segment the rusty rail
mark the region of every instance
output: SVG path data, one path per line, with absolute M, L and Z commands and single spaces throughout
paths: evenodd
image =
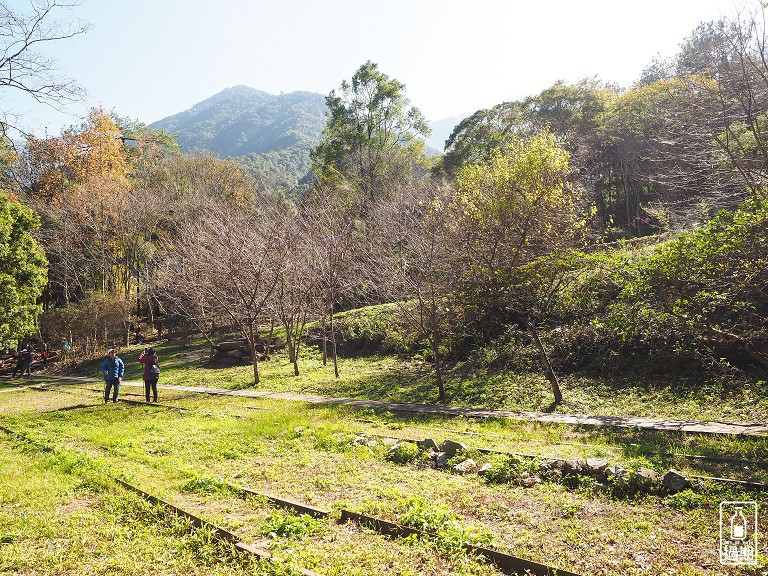
M 461 547 L 471 554 L 480 555 L 494 563 L 500 569 L 514 574 L 523 573 L 538 576 L 579 576 L 578 574 L 548 566 L 537 562 L 527 560 L 494 550 L 470 544 L 465 544 Z M 401 525 L 377 518 L 345 510 L 341 510 L 341 523 L 352 522 L 374 529 L 378 533 L 389 536 L 404 537 L 415 535 L 439 540 L 439 535 L 411 527 Z
M 210 530 L 216 539 L 225 543 L 230 544 L 237 550 L 253 554 L 264 560 L 271 560 L 272 555 L 268 552 L 243 542 L 238 536 L 170 503 L 165 501 L 134 486 L 124 480 L 102 471 L 98 472 L 125 489 L 138 495 L 155 505 L 165 507 L 175 514 L 188 520 L 195 527 Z M 7 434 L 37 446 L 44 452 L 55 452 L 55 449 L 48 445 L 30 438 L 24 434 L 12 430 L 0 425 L 0 429 Z M 296 566 L 297 571 L 304 576 L 321 576 L 317 573 Z

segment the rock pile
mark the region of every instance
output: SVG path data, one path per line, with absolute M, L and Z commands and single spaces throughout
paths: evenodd
M 232 366 L 242 364 L 247 364 L 251 362 L 250 347 L 247 340 L 243 338 L 236 340 L 223 342 L 217 345 L 214 353 L 211 359 L 212 364 L 224 366 Z M 266 350 L 269 349 L 269 353 L 283 349 L 286 345 L 285 341 L 279 338 L 272 338 L 271 343 L 264 339 L 260 339 L 256 342 L 255 347 L 256 353 L 259 360 L 263 360 L 268 359 L 269 355 Z
M 526 463 L 518 473 L 513 475 L 514 481 L 523 486 L 533 486 L 540 483 L 545 479 L 556 481 L 581 478 L 592 479 L 596 488 L 623 491 L 673 494 L 692 487 L 690 480 L 673 469 L 668 470 L 662 475 L 652 469 L 641 467 L 636 470 L 630 470 L 618 464 L 611 464 L 606 458 L 579 458 L 561 459 L 509 456 L 520 464 Z M 438 445 L 432 437 L 407 443 L 426 454 L 438 469 L 446 468 L 450 461 L 452 473 L 463 474 L 493 475 L 494 465 L 487 462 L 480 465 L 469 457 L 461 459 L 462 454 L 467 452 L 467 448 L 464 444 L 448 439 Z M 389 452 L 402 448 L 405 443 L 399 442 Z M 415 458 L 415 454 L 409 454 L 409 460 Z

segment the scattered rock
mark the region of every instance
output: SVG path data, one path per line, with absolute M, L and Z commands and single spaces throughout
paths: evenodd
M 389 448 L 387 454 L 387 459 L 394 461 L 394 462 L 403 464 L 411 461 L 417 457 L 419 453 L 418 447 L 412 442 L 401 442 Z
M 657 472 L 649 468 L 641 467 L 635 473 L 635 478 L 638 485 L 643 488 L 648 488 L 657 484 L 658 484 L 660 476 Z
M 587 468 L 587 463 L 583 459 L 579 458 L 573 458 L 565 461 L 563 467 L 563 473 L 568 474 L 574 474 L 574 475 L 583 473 Z
M 461 474 L 473 474 L 478 472 L 478 465 L 471 459 L 467 459 L 462 462 L 458 464 L 453 467 L 453 472 Z
M 357 435 L 352 442 L 353 447 L 354 446 L 363 445 L 367 445 L 367 438 L 363 436 Z
M 586 460 L 586 471 L 591 475 L 596 476 L 603 475 L 606 469 L 610 463 L 607 459 L 601 458 L 591 458 Z
M 227 352 L 235 350 L 240 350 L 245 347 L 246 349 L 248 346 L 247 340 L 237 340 L 239 341 L 222 342 L 216 346 L 217 350 L 223 352 Z
M 451 456 L 444 452 L 439 452 L 435 460 L 437 468 L 444 468 L 447 463 L 450 460 Z
M 294 428 L 294 433 L 298 435 L 302 435 L 305 429 L 303 426 L 298 426 Z
M 422 440 L 417 441 L 417 444 L 421 450 L 427 451 L 431 449 L 434 450 L 438 450 L 438 446 L 434 439 L 430 438 L 427 438 Z
M 662 479 L 662 485 L 670 491 L 670 492 L 675 493 L 682 491 L 690 486 L 690 480 L 678 472 L 673 469 L 669 469 L 664 475 Z
M 241 364 L 249 362 L 251 358 L 251 348 L 247 340 L 242 338 L 237 340 L 224 342 L 217 345 L 211 359 L 211 364 L 228 366 Z M 281 349 L 285 347 L 285 341 L 278 338 L 273 338 L 269 344 L 267 340 L 259 339 L 254 346 L 257 358 L 264 360 L 268 358 L 265 354 L 268 350 L 272 351 Z
M 540 468 L 543 472 L 554 473 L 562 473 L 565 465 L 565 461 L 557 459 L 542 459 L 540 463 Z
M 491 463 L 484 463 L 478 470 L 478 474 L 482 476 L 487 472 L 493 469 L 493 467 Z
M 618 486 L 627 486 L 631 477 L 629 470 L 617 464 L 610 466 L 605 469 L 605 474 L 608 481 Z
M 531 475 L 527 473 L 523 473 L 520 479 L 520 484 L 525 487 L 531 487 L 542 483 L 541 478 L 537 475 Z
M 370 439 L 372 440 L 367 441 L 366 446 L 370 447 L 374 447 L 379 443 L 374 439 Z
M 444 453 L 449 454 L 449 458 L 454 456 L 459 452 L 463 452 L 467 450 L 467 448 L 464 444 L 447 439 L 439 446 L 439 450 Z

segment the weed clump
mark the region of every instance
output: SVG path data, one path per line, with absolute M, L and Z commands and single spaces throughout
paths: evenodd
M 399 521 L 402 525 L 412 527 L 432 534 L 437 537 L 437 544 L 449 551 L 455 552 L 461 550 L 466 544 L 473 544 L 483 546 L 491 546 L 494 541 L 494 534 L 484 528 L 464 524 L 455 512 L 444 506 L 420 498 L 408 500 Z
M 391 447 L 387 453 L 387 459 L 393 462 L 403 464 L 413 461 L 419 456 L 420 451 L 418 445 L 412 442 L 402 442 Z
M 200 493 L 208 495 L 218 493 L 224 493 L 237 492 L 238 490 L 220 478 L 215 476 L 194 477 L 182 485 L 181 491 L 191 493 Z
M 664 501 L 666 505 L 678 510 L 686 511 L 703 508 L 711 505 L 711 501 L 705 495 L 699 494 L 690 489 L 687 489 L 678 493 L 667 496 Z
M 277 511 L 273 511 L 267 518 L 261 529 L 261 533 L 269 536 L 273 538 L 303 539 L 310 536 L 321 535 L 327 532 L 328 528 L 325 522 L 305 514 L 297 516 L 293 515 L 284 515 Z
M 538 472 L 538 463 L 534 460 L 516 455 L 510 454 L 508 455 L 503 455 L 493 462 L 491 468 L 486 471 L 483 477 L 486 482 L 490 484 L 495 484 L 514 483 L 518 481 L 525 475 L 532 475 Z

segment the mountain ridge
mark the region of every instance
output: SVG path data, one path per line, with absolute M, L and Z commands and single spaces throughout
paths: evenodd
M 235 160 L 257 176 L 267 187 L 292 189 L 307 175 L 311 167 L 310 150 L 320 142 L 326 122 L 325 95 L 308 91 L 295 91 L 276 95 L 244 85 L 236 85 L 225 89 L 197 103 L 190 108 L 152 123 L 149 128 L 165 130 L 175 135 L 183 151 L 209 150 L 223 157 Z M 431 154 L 440 154 L 443 147 L 441 142 L 435 145 L 427 140 L 427 151 Z M 442 135 L 446 127 L 440 126 Z

